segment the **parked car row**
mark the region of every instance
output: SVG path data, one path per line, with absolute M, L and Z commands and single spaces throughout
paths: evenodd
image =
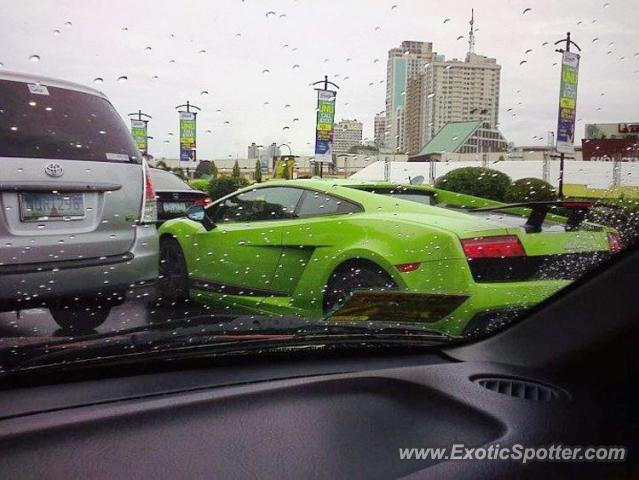
M 57 324 L 70 329 L 93 329 L 105 321 L 111 307 L 134 295 L 178 301 L 188 298 L 260 314 L 293 315 L 320 320 L 344 305 L 352 318 L 375 317 L 376 294 L 411 295 L 402 305 L 413 309 L 400 315 L 455 336 L 486 327 L 486 320 L 507 317 L 548 297 L 619 246 L 615 230 L 583 222 L 585 205 L 543 203 L 517 206 L 531 212 L 527 219 L 510 206 L 428 187 L 329 181 L 317 179 L 271 182 L 248 187 L 209 204 L 209 198 L 169 172 L 147 167 L 122 119 L 105 96 L 93 89 L 63 81 L 1 72 L 0 131 L 11 133 L 0 137 L 0 159 L 2 163 L 0 233 L 0 304 L 4 310 L 46 304 Z M 547 216 L 554 207 L 569 211 L 567 221 Z M 383 296 L 382 305 L 395 305 Z M 482 211 L 469 211 L 467 207 L 483 207 Z M 387 308 L 377 316 L 391 316 Z

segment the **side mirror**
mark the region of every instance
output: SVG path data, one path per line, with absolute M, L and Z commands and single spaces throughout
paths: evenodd
M 205 208 L 199 205 L 193 205 L 186 210 L 185 214 L 187 218 L 193 221 L 200 223 L 204 226 L 207 231 L 209 231 L 215 228 L 215 224 L 211 220 L 206 211 Z

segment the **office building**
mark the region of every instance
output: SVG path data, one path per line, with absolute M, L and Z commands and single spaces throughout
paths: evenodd
M 407 145 L 405 120 L 410 116 L 406 113 L 409 94 L 408 89 L 410 80 L 418 77 L 426 65 L 432 62 L 434 56 L 432 42 L 404 41 L 400 47 L 388 51 L 387 73 L 386 109 L 387 133 L 385 145 L 387 149 L 394 151 L 406 151 Z M 416 114 L 412 109 L 410 113 L 411 117 Z
M 335 125 L 334 130 L 333 153 L 337 155 L 349 153 L 349 150 L 354 147 L 362 145 L 363 129 L 363 124 L 355 119 L 353 120 L 342 120 Z

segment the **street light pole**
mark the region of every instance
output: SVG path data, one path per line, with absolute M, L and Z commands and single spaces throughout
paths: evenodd
M 127 114 L 132 120 L 136 120 L 144 122 L 145 130 L 145 147 L 146 147 L 144 152 L 142 152 L 144 156 L 148 156 L 148 139 L 153 138 L 148 135 L 148 125 L 149 119 L 152 119 L 152 116 L 142 112 L 140 108 L 137 112 Z
M 319 106 L 319 98 L 320 92 L 324 91 L 328 91 L 329 84 L 339 90 L 340 87 L 336 84 L 328 80 L 328 75 L 325 75 L 323 80 L 318 81 L 310 84 L 314 86 L 318 85 L 323 84 L 323 88 L 315 88 L 316 91 L 318 91 L 318 108 Z M 319 173 L 321 179 L 323 176 L 323 162 L 320 162 L 320 168 Z M 333 118 L 331 126 L 331 130 L 333 128 L 334 118 L 334 107 L 333 110 Z M 333 107 L 335 102 L 333 98 Z M 319 120 L 319 111 L 317 117 Z M 317 144 L 317 136 L 316 138 L 316 146 Z M 316 136 L 318 133 L 316 129 Z
M 564 198 L 564 181 L 565 153 L 560 151 L 560 162 L 559 183 L 558 194 L 559 198 Z M 567 32 L 565 39 L 559 40 L 555 42 L 555 45 L 565 43 L 565 50 L 560 48 L 555 50 L 557 52 L 562 54 L 565 52 L 570 52 L 571 45 L 574 45 L 579 52 L 581 49 L 576 43 L 571 40 L 571 33 Z
M 193 113 L 193 121 L 196 129 L 197 122 L 196 121 L 198 111 L 201 111 L 201 108 L 195 105 L 191 104 L 189 100 L 187 100 L 186 104 L 176 106 L 175 109 L 178 110 L 178 113 Z M 196 162 L 197 160 L 197 156 L 196 147 L 197 143 L 196 136 L 196 132 L 194 129 L 193 136 L 194 140 L 194 144 L 191 149 L 193 157 L 193 161 Z M 180 132 L 180 156 L 178 162 L 181 169 L 181 153 L 182 149 L 181 140 L 181 130 Z M 190 173 L 189 167 L 187 165 L 186 169 L 187 177 L 189 177 Z M 180 110 L 180 109 L 186 106 L 186 111 Z M 197 111 L 192 112 L 191 109 L 195 109 Z

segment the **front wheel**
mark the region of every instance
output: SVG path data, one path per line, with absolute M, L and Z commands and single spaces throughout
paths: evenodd
M 187 265 L 181 248 L 177 240 L 173 238 L 164 238 L 160 244 L 160 261 L 158 289 L 158 293 L 161 301 L 168 302 L 179 302 L 188 299 L 189 295 Z
M 397 286 L 389 274 L 380 267 L 372 263 L 358 264 L 353 263 L 344 265 L 335 270 L 327 282 L 324 296 L 323 309 L 325 316 L 344 304 L 353 293 L 358 290 L 373 291 L 380 291 L 397 289 Z

